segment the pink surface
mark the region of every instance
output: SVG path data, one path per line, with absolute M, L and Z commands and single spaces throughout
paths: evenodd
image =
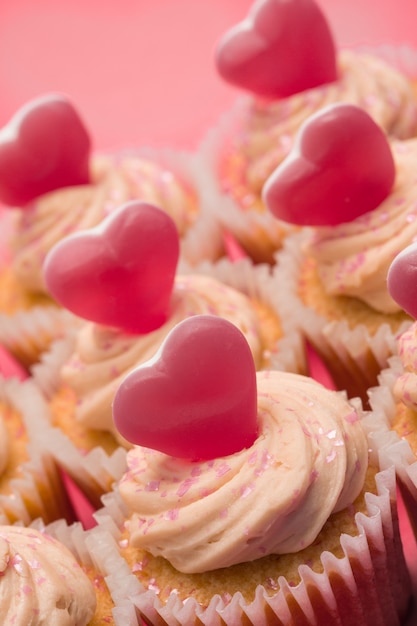
M 0 7 L 0 125 L 4 124 L 12 113 L 28 99 L 52 90 L 64 91 L 75 101 L 90 128 L 96 148 L 114 148 L 145 144 L 193 147 L 205 130 L 233 100 L 237 91 L 223 83 L 215 71 L 213 61 L 213 45 L 227 28 L 243 17 L 251 4 L 250 0 L 123 0 L 113 2 L 65 0 L 59 3 L 48 0 L 3 0 Z M 338 45 L 400 43 L 417 44 L 417 4 L 411 0 L 388 0 L 378 3 L 373 0 L 318 0 L 333 29 Z

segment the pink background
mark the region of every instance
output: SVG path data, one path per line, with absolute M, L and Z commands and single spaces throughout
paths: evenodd
M 194 147 L 206 129 L 233 100 L 237 92 L 223 83 L 216 73 L 213 63 L 213 46 L 226 28 L 243 18 L 252 2 L 248 0 L 116 0 L 108 2 L 101 0 L 64 0 L 58 3 L 51 0 L 2 0 L 0 8 L 0 125 L 4 124 L 14 111 L 28 99 L 48 91 L 62 91 L 68 94 L 83 115 L 98 149 L 129 147 L 142 144 L 169 145 L 176 147 Z M 339 46 L 361 44 L 404 43 L 417 45 L 417 4 L 412 0 L 318 0 L 329 20 Z

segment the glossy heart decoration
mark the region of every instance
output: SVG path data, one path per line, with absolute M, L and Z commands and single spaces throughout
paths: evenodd
M 293 150 L 277 168 L 266 182 L 263 191 L 263 199 L 268 208 L 277 218 L 295 225 L 328 226 L 349 222 L 379 206 L 391 191 L 395 178 L 395 163 L 386 135 L 367 113 L 358 107 L 348 104 L 337 104 L 328 106 L 309 118 L 302 126 L 297 136 Z
M 157 450 L 175 457 L 193 460 L 209 459 L 232 454 L 252 445 L 258 433 L 256 373 L 252 355 L 245 337 L 237 327 L 225 319 L 207 315 L 190 317 L 177 325 L 170 333 L 153 359 L 133 370 L 124 380 L 115 395 L 113 407 L 114 422 L 120 433 L 130 442 Z
M 415 319 L 417 319 L 417 243 L 412 243 L 397 255 L 391 264 L 387 276 L 387 284 L 390 295 L 407 313 Z
M 170 216 L 155 206 L 138 201 L 125 204 L 109 216 L 97 227 L 71 235 L 59 242 L 47 255 L 44 265 L 44 279 L 50 294 L 62 305 L 80 317 L 104 325 L 116 327 L 131 333 L 146 333 L 162 325 L 169 315 L 172 290 L 179 254 L 179 239 L 175 224 Z
M 64 96 L 51 94 L 32 101 L 23 106 L 0 132 L 0 200 L 10 206 L 23 206 L 40 195 L 62 187 L 85 184 L 89 182 L 90 138 L 78 114 L 70 102 Z
M 335 81 L 337 77 L 336 54 L 332 35 L 325 18 L 318 6 L 313 0 L 260 0 L 254 4 L 246 19 L 226 33 L 217 46 L 215 59 L 218 72 L 228 82 L 262 97 L 273 98 L 283 98 L 323 84 Z

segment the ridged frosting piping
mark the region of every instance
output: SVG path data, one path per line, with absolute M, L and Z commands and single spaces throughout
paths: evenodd
M 340 394 L 331 392 L 310 378 L 295 374 L 272 371 L 257 373 L 260 435 L 251 447 L 233 455 L 206 462 L 189 463 L 137 445 L 128 452 L 128 471 L 120 482 L 120 493 L 131 514 L 128 523 L 131 545 L 167 559 L 178 570 L 189 573 L 198 573 L 256 559 L 268 554 L 296 552 L 312 543 L 331 514 L 350 505 L 362 489 L 368 460 L 368 447 L 357 410 Z

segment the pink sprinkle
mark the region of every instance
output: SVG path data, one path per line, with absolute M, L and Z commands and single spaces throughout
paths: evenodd
M 17 573 L 22 574 L 23 574 L 22 562 L 22 558 L 20 555 L 16 555 L 10 560 L 10 564 L 13 566 Z
M 336 451 L 333 449 L 331 453 L 328 455 L 327 456 L 325 460 L 327 464 L 333 461 L 336 457 Z
M 252 484 L 242 487 L 241 492 L 241 497 L 244 498 L 245 498 L 251 494 L 255 488 L 255 486 L 252 482 Z
M 132 569 L 132 572 L 143 571 L 143 564 L 142 562 L 138 562 L 134 564 L 131 569 Z
M 313 483 L 316 479 L 318 477 L 319 473 L 316 469 L 313 469 L 310 475 L 310 483 Z
M 357 414 L 355 411 L 351 411 L 353 412 L 343 418 L 349 423 L 352 424 L 356 423 L 359 419 L 358 415 Z
M 268 587 L 274 590 L 277 590 L 278 588 L 278 582 L 271 578 L 267 578 L 266 583 Z
M 249 465 L 253 465 L 256 463 L 257 457 L 257 452 L 256 450 L 251 454 L 250 455 L 248 459 L 248 463 Z
M 156 583 L 156 579 L 155 578 L 151 578 L 148 585 L 149 590 L 153 591 L 157 594 L 161 593 L 160 592 L 160 589 Z
M 155 522 L 154 518 L 150 518 L 147 522 L 147 528 L 144 529 L 143 534 L 147 534 L 147 533 L 149 529 L 154 523 Z
M 145 491 L 148 492 L 154 492 L 159 490 L 160 485 L 160 481 L 155 481 L 157 480 L 148 482 L 146 486 L 145 487 Z
M 338 432 L 334 429 L 326 433 L 326 437 L 331 440 L 335 438 L 337 433 Z
M 191 476 L 195 477 L 199 477 L 200 476 L 202 472 L 200 467 L 198 466 L 197 466 L 193 468 L 191 472 Z
M 28 560 L 28 562 L 29 566 L 33 569 L 40 569 L 41 567 L 41 565 L 39 561 L 37 560 Z
M 226 518 L 228 515 L 228 509 L 226 508 L 227 509 L 223 509 L 220 513 L 219 517 L 222 519 Z
M 30 595 L 32 592 L 33 591 L 31 587 L 27 585 L 24 585 L 22 588 L 22 589 L 25 594 L 26 595 Z
M 179 513 L 179 509 L 177 508 L 178 509 L 173 509 L 166 511 L 168 512 L 164 514 L 164 519 L 167 520 L 174 521 L 178 519 Z
M 223 476 L 231 470 L 230 466 L 225 462 L 224 462 L 216 469 L 216 473 L 217 477 L 221 477 Z
M 256 470 L 255 475 L 258 476 L 262 475 L 270 466 L 273 459 L 273 456 L 267 451 L 269 450 L 264 450 L 262 456 L 261 463 L 258 469 Z
M 187 478 L 180 486 L 177 491 L 176 494 L 180 497 L 184 496 L 189 490 L 197 481 L 196 480 L 191 478 Z

